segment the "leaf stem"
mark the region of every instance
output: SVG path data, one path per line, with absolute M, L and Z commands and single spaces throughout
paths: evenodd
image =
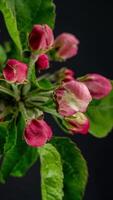
M 53 117 L 53 115 L 60 119 L 63 119 L 63 117 L 59 115 L 56 111 L 56 110 L 46 107 L 42 106 L 39 106 L 39 108 L 43 111 L 52 115 Z
M 14 93 L 9 89 L 2 86 L 0 86 L 0 91 L 13 97 L 16 99 L 16 97 Z
M 28 119 L 28 117 L 25 106 L 24 106 L 23 102 L 19 102 L 19 110 L 23 116 L 23 117 L 25 120 L 26 122 Z
M 54 120 L 55 120 L 58 125 L 64 132 L 69 134 L 69 131 L 64 127 L 63 126 L 56 116 L 52 116 Z
M 49 99 L 50 98 L 45 96 L 41 96 L 33 95 L 35 96 L 30 96 L 26 98 L 26 102 L 34 101 L 35 102 L 47 102 Z
M 52 97 L 53 91 L 44 92 L 40 92 L 37 90 L 34 91 L 29 93 L 28 94 L 26 98 L 25 96 L 25 101 L 37 101 L 46 102 Z
M 12 84 L 12 87 L 17 101 L 21 100 L 20 99 L 20 97 L 18 87 L 16 84 Z

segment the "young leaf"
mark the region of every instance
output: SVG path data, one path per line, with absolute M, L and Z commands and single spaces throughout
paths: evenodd
M 25 49 L 27 48 L 27 36 L 28 34 L 31 30 L 33 25 L 36 24 L 47 24 L 51 26 L 53 28 L 54 23 L 55 19 L 55 10 L 54 5 L 52 2 L 52 0 L 28 0 L 0 0 L 3 2 L 0 2 L 0 9 L 2 12 L 3 13 L 6 24 L 8 30 L 10 35 L 17 46 L 21 51 L 22 47 L 21 49 L 21 43 L 24 50 Z
M 62 166 L 61 162 L 60 155 L 57 151 L 55 147 L 54 147 L 50 144 L 46 144 L 45 146 L 39 149 L 40 158 L 41 162 L 41 182 L 42 196 L 42 200 L 62 200 L 63 194 L 63 177 Z
M 41 79 L 43 80 L 38 81 L 38 85 L 40 89 L 45 90 L 52 90 L 54 86 L 53 85 L 50 81 L 46 79 Z
M 89 131 L 92 135 L 97 137 L 100 138 L 107 136 L 110 131 L 112 130 L 113 126 L 113 90 L 108 96 L 100 100 L 93 100 L 91 104 L 90 104 L 88 109 L 87 114 L 90 120 L 90 131 Z
M 57 149 L 61 156 L 63 166 L 64 178 L 64 200 L 81 200 L 83 199 L 84 191 L 86 186 L 88 174 L 87 170 L 87 166 L 85 161 L 80 151 L 76 145 L 76 144 L 72 142 L 69 138 L 61 138 L 57 137 L 52 140 L 53 147 L 54 145 L 56 149 Z

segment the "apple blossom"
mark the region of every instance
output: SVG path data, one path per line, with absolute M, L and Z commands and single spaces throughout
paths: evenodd
M 57 57 L 61 58 L 61 59 L 65 60 L 72 57 L 76 55 L 78 51 L 78 47 L 79 41 L 74 35 L 67 33 L 63 33 L 61 34 L 56 38 L 54 46 L 55 46 L 56 50 Z
M 93 99 L 100 99 L 108 95 L 112 89 L 112 84 L 111 86 L 110 80 L 103 76 L 98 74 L 87 74 L 84 78 L 83 76 L 83 81 L 81 78 L 80 81 L 81 81 L 87 86 L 91 94 Z
M 58 107 L 58 112 L 63 116 L 69 116 L 75 114 L 77 112 L 85 112 L 88 106 L 88 105 L 92 99 L 92 98 L 88 89 L 85 84 L 75 80 L 72 80 L 68 82 L 63 82 L 61 86 L 60 87 L 56 89 L 55 93 L 55 97 Z
M 29 121 L 26 127 L 24 134 L 24 138 L 26 142 L 29 146 L 35 147 L 39 147 L 43 146 L 46 142 L 50 140 L 52 136 L 52 131 L 50 126 L 42 119 L 31 119 L 33 120 Z
M 9 59 L 6 64 L 5 68 L 3 70 L 3 74 L 5 79 L 10 82 L 13 83 L 22 83 L 26 80 L 27 76 L 27 73 L 28 69 L 26 64 L 14 59 Z
M 36 60 L 36 64 L 35 64 L 37 69 L 40 70 L 44 70 L 48 68 L 49 68 L 49 59 L 47 55 L 45 54 L 43 54 L 39 56 L 37 62 Z
M 30 34 L 29 35 L 29 44 L 30 48 L 34 51 L 39 50 L 46 50 L 50 48 L 52 47 L 50 46 L 52 46 L 54 42 L 54 38 L 52 29 L 47 25 L 34 25 L 32 30 Z
M 90 124 L 88 119 L 83 113 L 79 112 L 78 112 L 72 116 L 68 117 L 65 118 L 65 124 L 68 130 L 72 133 L 76 133 L 87 134 L 89 129 Z

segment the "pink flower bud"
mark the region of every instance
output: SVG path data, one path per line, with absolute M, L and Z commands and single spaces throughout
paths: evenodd
M 63 82 L 61 86 L 55 92 L 55 96 L 58 107 L 58 112 L 63 116 L 70 116 L 76 113 L 77 112 L 85 112 L 88 106 L 88 105 L 92 99 L 92 98 L 88 89 L 85 85 L 86 84 L 73 80 L 72 80 L 68 82 Z
M 83 81 L 81 78 L 81 80 L 88 88 L 92 96 L 92 98 L 96 99 L 100 99 L 108 95 L 112 89 L 112 86 L 109 80 L 103 76 L 102 76 L 98 74 L 90 74 L 86 75 L 84 78 L 83 76 Z
M 74 80 L 74 79 L 75 72 L 74 71 L 70 69 L 66 69 L 64 72 L 64 77 L 63 81 L 65 82 L 69 81 Z
M 63 82 L 61 81 L 65 82 L 73 80 L 75 80 L 74 76 L 75 74 L 75 72 L 73 70 L 69 69 L 60 68 L 62 69 L 58 70 L 58 72 L 56 72 L 55 77 L 58 82 Z
M 27 65 L 17 60 L 13 59 L 9 59 L 7 63 L 5 68 L 3 70 L 3 74 L 5 79 L 10 82 L 15 83 L 23 83 L 27 77 Z
M 26 142 L 29 146 L 35 147 L 39 147 L 43 146 L 46 142 L 50 140 L 52 136 L 52 131 L 49 125 L 42 119 L 34 119 L 32 120 L 28 123 L 24 133 L 24 138 Z
M 75 73 L 73 70 L 69 69 L 65 69 L 64 73 L 66 77 L 67 76 L 71 76 L 74 77 Z
M 50 48 L 53 44 L 54 42 L 54 38 L 52 29 L 47 25 L 34 25 L 32 30 L 29 36 L 29 43 L 30 47 L 33 51 L 40 50 L 46 50 Z
M 76 55 L 78 51 L 78 47 L 79 41 L 74 35 L 67 33 L 63 33 L 57 37 L 55 41 L 55 47 L 57 50 L 57 56 L 62 59 L 64 59 L 64 60 L 72 57 Z
M 75 79 L 74 78 L 74 77 L 67 75 L 69 76 L 65 76 L 65 78 L 63 80 L 64 82 L 68 82 Z
M 72 133 L 78 133 L 87 134 L 89 129 L 90 124 L 88 119 L 83 113 L 79 112 L 78 111 L 75 115 L 68 117 L 65 118 L 65 125 L 68 130 Z
M 40 55 L 36 63 L 36 68 L 39 70 L 44 70 L 48 68 L 49 68 L 49 59 L 47 55 L 45 54 L 41 54 L 43 55 Z

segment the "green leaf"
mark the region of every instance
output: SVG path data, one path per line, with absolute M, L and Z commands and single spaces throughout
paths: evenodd
M 5 22 L 9 33 L 12 39 L 13 40 L 20 51 L 22 50 L 20 39 L 19 32 L 17 27 L 17 23 L 16 18 L 14 12 L 14 6 L 13 4 L 14 0 L 12 0 L 12 3 L 11 0 L 1 0 L 0 5 L 0 10 L 2 13 L 4 17 Z
M 43 24 L 47 24 L 52 28 L 54 28 L 55 18 L 55 6 L 53 2 L 53 0 L 48 0 L 44 1 L 46 0 L 41 0 L 40 6 L 38 12 L 36 14 L 36 18 L 35 16 L 33 23 L 34 21 L 34 24 L 38 23 Z
M 38 81 L 38 85 L 40 89 L 45 90 L 49 90 L 53 89 L 53 85 L 49 80 L 45 79 L 40 79 L 42 80 Z
M 3 13 L 6 24 L 8 30 L 10 35 L 17 46 L 21 51 L 21 43 L 24 50 L 25 49 L 27 48 L 27 38 L 28 34 L 31 30 L 33 25 L 36 24 L 47 24 L 51 26 L 53 29 L 55 18 L 55 8 L 52 0 L 28 0 L 2 0 L 0 7 L 0 9 L 2 12 Z
M 3 154 L 4 150 L 4 146 L 6 141 L 7 133 L 8 130 L 7 129 L 8 122 L 1 122 L 0 125 L 0 156 Z
M 24 152 L 26 149 L 27 148 L 25 144 L 22 139 L 23 132 L 24 128 L 24 120 L 21 115 L 21 117 L 18 120 L 17 135 L 18 136 L 17 139 L 17 144 L 7 152 L 5 154 L 3 158 L 3 159 L 0 169 L 0 182 L 4 183 L 12 171 L 12 170 L 19 161 L 21 158 L 21 157 L 24 153 Z
M 50 144 L 46 144 L 45 146 L 39 149 L 40 158 L 41 162 L 41 182 L 42 196 L 42 200 L 62 200 L 63 194 L 63 177 L 62 166 L 61 162 L 60 155 L 57 151 L 55 147 L 54 147 Z
M 110 131 L 112 130 L 113 126 L 113 90 L 108 96 L 100 100 L 93 100 L 91 104 L 90 103 L 87 113 L 88 118 L 89 116 L 90 122 L 90 131 L 89 131 L 92 135 L 97 137 L 100 138 L 107 136 Z
M 29 169 L 36 161 L 38 157 L 37 149 L 36 148 L 32 148 L 28 147 L 25 152 L 22 156 L 19 161 L 15 166 L 11 173 L 11 175 L 16 177 L 20 177 L 24 176 Z
M 57 138 L 57 137 L 52 140 L 52 143 L 56 148 L 60 154 L 61 156 L 63 166 L 64 176 L 64 200 L 81 200 L 83 199 L 84 191 L 86 186 L 87 180 L 88 175 L 86 162 L 83 157 L 80 151 L 76 145 L 76 144 L 72 142 L 69 138 Z
M 8 177 L 12 172 L 12 175 L 17 176 L 23 176 L 29 168 L 34 162 L 36 159 L 36 155 L 38 155 L 36 149 L 34 150 L 27 145 L 23 139 L 23 135 L 25 124 L 25 122 L 22 116 L 20 115 L 18 119 L 17 130 L 17 142 L 15 146 L 5 153 L 3 159 L 0 169 L 0 182 L 4 183 Z M 30 155 L 30 159 L 29 157 Z
M 16 123 L 15 119 L 10 122 L 9 123 L 7 128 L 8 128 L 6 140 L 6 142 L 4 146 L 4 152 L 6 152 L 12 148 L 16 145 L 17 137 L 17 132 Z
M 0 68 L 2 64 L 3 65 L 6 60 L 7 60 L 7 56 L 5 51 L 3 47 L 2 46 L 1 44 L 0 47 Z M 2 70 L 1 68 L 0 71 Z

